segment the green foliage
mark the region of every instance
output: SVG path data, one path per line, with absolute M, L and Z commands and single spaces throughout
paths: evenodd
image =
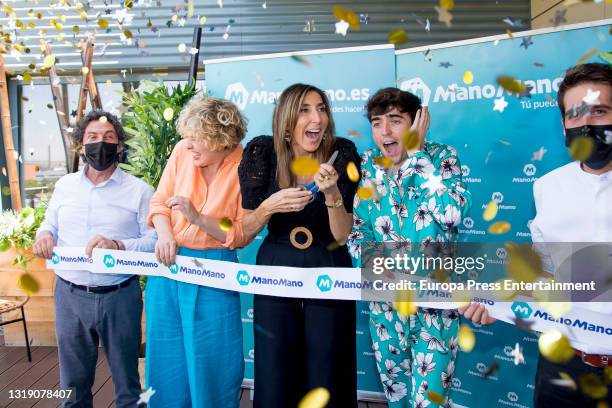
M 7 210 L 0 213 L 0 251 L 6 251 L 11 248 L 15 248 L 19 254 L 12 262 L 13 266 L 17 264 L 25 268 L 28 262 L 32 258 L 26 258 L 22 253 L 31 248 L 35 241 L 36 233 L 45 216 L 45 213 L 48 203 L 45 199 L 35 208 L 26 207 L 19 211 Z
M 122 168 L 129 173 L 143 180 L 154 188 L 158 185 L 161 175 L 174 146 L 181 139 L 175 128 L 175 121 L 183 107 L 197 92 L 194 87 L 190 88 L 179 85 L 168 90 L 164 84 L 147 81 L 143 81 L 140 87 L 130 94 L 124 93 L 122 96 L 123 104 L 128 107 L 128 111 L 122 114 L 121 119 L 128 137 L 127 144 L 129 148 L 127 163 L 121 164 Z M 170 111 L 169 107 L 172 111 L 172 117 L 168 120 Z

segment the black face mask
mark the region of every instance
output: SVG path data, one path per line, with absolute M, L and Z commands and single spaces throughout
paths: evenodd
M 118 144 L 105 142 L 98 142 L 94 143 L 85 144 L 85 161 L 97 171 L 101 171 L 105 170 L 118 161 L 119 156 L 118 153 Z
M 593 139 L 593 149 L 590 156 L 584 163 L 590 168 L 597 170 L 604 168 L 612 159 L 612 124 L 608 125 L 586 125 L 579 127 L 565 129 L 566 139 L 566 145 L 568 148 L 576 138 L 583 137 L 588 137 Z

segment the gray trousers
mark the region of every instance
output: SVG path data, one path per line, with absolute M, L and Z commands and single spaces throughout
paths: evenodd
M 138 370 L 138 356 L 141 340 L 142 297 L 138 279 L 133 279 L 128 286 L 103 294 L 94 294 L 75 288 L 58 278 L 55 290 L 56 329 L 60 371 L 60 387 L 64 389 L 72 387 L 75 398 L 71 401 L 64 401 L 62 406 L 66 408 L 71 407 L 86 408 L 93 407 L 93 398 L 91 390 L 94 380 L 100 339 L 110 368 L 115 389 L 116 408 L 135 407 L 141 392 Z

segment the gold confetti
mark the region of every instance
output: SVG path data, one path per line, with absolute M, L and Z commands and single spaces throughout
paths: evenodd
M 223 231 L 227 232 L 230 231 L 233 226 L 233 223 L 231 219 L 226 217 L 223 218 L 219 220 L 219 228 Z
M 468 85 L 472 83 L 474 79 L 473 73 L 470 71 L 465 71 L 463 75 L 463 82 Z
M 332 241 L 331 243 L 327 245 L 326 249 L 329 251 L 333 251 L 338 249 L 346 244 L 346 242 L 344 242 Z
M 106 80 L 106 85 L 108 86 L 112 85 L 112 81 L 109 79 Z
M 374 158 L 373 160 L 374 164 L 375 164 L 383 168 L 387 169 L 391 167 L 392 163 L 391 159 L 383 155 L 384 156 L 379 156 Z
M 108 29 L 109 25 L 108 21 L 106 19 L 102 18 L 101 18 L 97 21 L 99 27 L 105 30 Z
M 102 116 L 99 118 L 99 122 L 102 123 L 107 123 L 108 121 L 107 117 L 106 116 Z
M 569 302 L 560 302 L 554 301 L 552 302 L 538 302 L 542 307 L 544 309 L 550 313 L 555 319 L 559 319 L 570 311 L 573 305 Z M 551 294 L 545 290 L 541 292 L 547 292 L 547 294 Z
M 418 132 L 411 129 L 407 129 L 402 135 L 401 143 L 405 150 L 410 151 L 414 151 L 420 147 L 420 138 Z
M 11 194 L 11 192 L 9 187 L 8 186 L 4 186 L 3 188 L 2 186 L 2 194 L 6 196 L 12 195 Z
M 527 282 L 533 282 L 538 278 L 543 275 L 543 267 L 542 260 L 539 254 L 533 249 L 531 245 L 519 244 L 508 242 L 505 246 L 507 253 L 507 260 L 508 262 L 506 266 L 508 275 L 518 282 L 522 281 Z
M 408 34 L 403 30 L 394 30 L 390 32 L 389 33 L 387 37 L 388 42 L 395 45 L 399 45 L 407 42 L 408 40 Z
M 351 161 L 347 164 L 347 168 L 346 169 L 349 180 L 353 182 L 358 182 L 360 178 L 359 172 L 355 163 Z
M 174 111 L 171 107 L 167 107 L 169 108 L 164 109 L 163 114 L 163 118 L 168 122 L 172 120 L 174 116 Z
M 596 48 L 592 48 L 586 53 L 577 61 L 576 65 L 580 65 L 585 63 L 586 62 L 597 53 L 597 49 Z
M 132 8 L 133 6 L 133 1 L 131 0 L 125 0 L 124 5 L 128 8 Z
M 404 317 L 415 314 L 417 310 L 417 306 L 413 299 L 413 293 L 408 290 L 402 290 L 397 293 L 397 299 L 394 303 L 394 307 L 399 314 Z
M 81 72 L 82 70 L 82 74 L 87 75 L 89 72 L 89 68 L 87 67 L 82 67 Z
M 511 93 L 518 94 L 522 93 L 527 87 L 527 86 L 516 79 L 510 76 L 498 76 L 497 79 L 497 83 L 503 88 L 507 91 Z
M 24 72 L 22 75 L 22 79 L 25 84 L 30 84 L 32 82 L 32 78 L 30 73 Z
M 124 36 L 128 39 L 131 39 L 133 36 L 131 31 L 126 29 L 126 30 L 123 31 Z
M 37 280 L 33 276 L 28 273 L 23 273 L 20 277 L 18 281 L 18 286 L 25 292 L 29 295 L 35 294 L 40 290 L 40 286 Z
M 374 195 L 374 190 L 370 187 L 361 187 L 357 189 L 357 194 L 360 199 L 366 201 L 373 199 Z
M 602 399 L 606 397 L 608 392 L 608 388 L 595 373 L 588 373 L 584 374 L 578 378 L 578 383 L 581 391 L 586 395 L 596 400 Z
M 306 156 L 302 156 L 293 160 L 290 166 L 291 171 L 294 175 L 304 177 L 308 177 L 312 176 L 318 172 L 319 168 L 319 164 L 317 160 Z
M 506 32 L 506 33 L 510 39 L 514 40 L 515 37 L 514 36 L 511 30 L 507 29 Z
M 569 388 L 573 390 L 577 390 L 577 386 L 573 378 L 568 374 L 564 372 L 559 372 L 559 375 L 560 379 L 554 379 L 550 381 L 556 385 L 563 386 Z
M 79 33 L 80 29 L 78 25 L 74 25 L 72 28 L 72 32 L 76 34 L 77 33 Z
M 457 340 L 460 347 L 464 352 L 470 352 L 474 348 L 476 340 L 475 336 L 473 332 L 469 326 L 465 325 L 461 325 L 458 334 Z
M 445 10 L 450 11 L 454 8 L 455 5 L 454 0 L 440 0 L 439 3 L 440 7 L 444 8 Z
M 496 216 L 498 211 L 498 204 L 496 200 L 491 200 L 486 207 L 483 213 L 483 218 L 485 221 L 489 221 L 493 220 Z
M 322 387 L 318 387 L 308 392 L 301 400 L 298 404 L 298 408 L 322 408 L 326 406 L 330 398 L 330 394 L 328 390 Z
M 338 6 L 334 6 L 333 11 L 335 17 L 339 20 L 343 20 L 347 22 L 353 30 L 358 31 L 360 27 L 359 18 L 354 12 L 348 9 Z
M 488 231 L 491 234 L 504 234 L 510 231 L 511 229 L 511 224 L 505 221 L 497 221 L 489 226 Z
M 188 19 L 192 17 L 194 13 L 194 4 L 193 0 L 188 0 L 188 5 L 187 10 L 188 8 L 187 17 Z
M 207 19 L 206 16 L 202 16 L 199 21 L 200 26 L 201 25 L 205 24 Z
M 572 158 L 579 161 L 586 161 L 591 155 L 593 148 L 593 140 L 589 137 L 583 137 L 585 136 L 574 139 L 570 144 L 569 149 L 569 153 Z
M 427 397 L 428 399 L 436 404 L 441 405 L 444 403 L 445 399 L 442 395 L 434 391 L 428 391 L 427 393 Z
M 604 369 L 603 378 L 604 382 L 609 385 L 612 384 L 612 366 L 609 366 Z
M 538 345 L 540 352 L 544 358 L 554 363 L 563 363 L 569 361 L 575 354 L 567 337 L 557 329 L 552 329 L 541 334 L 538 340 Z
M 180 43 L 177 48 L 179 52 L 184 53 L 186 50 L 186 44 L 184 43 Z

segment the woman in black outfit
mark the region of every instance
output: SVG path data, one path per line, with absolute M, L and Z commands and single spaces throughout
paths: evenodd
M 360 159 L 354 144 L 347 139 L 336 137 L 329 101 L 323 91 L 310 85 L 296 84 L 286 89 L 279 98 L 273 116 L 273 137 L 260 135 L 247 144 L 239 170 L 243 209 L 248 210 L 244 222 L 245 234 L 253 236 L 267 225 L 269 232 L 257 254 L 257 264 L 302 267 L 352 267 L 351 258 L 344 244 L 352 227 L 352 204 L 357 185 L 348 179 L 346 168 L 351 160 L 359 167 Z M 254 295 L 255 381 L 254 408 L 293 408 L 310 389 L 324 386 L 330 393 L 329 407 L 356 407 L 356 360 L 355 339 L 356 321 L 355 301 L 303 299 Z M 304 156 L 315 158 L 320 164 L 317 174 L 303 177 L 290 172 L 293 160 Z M 319 190 L 316 194 L 300 186 L 315 182 Z M 338 154 L 332 166 L 327 163 L 336 150 Z

